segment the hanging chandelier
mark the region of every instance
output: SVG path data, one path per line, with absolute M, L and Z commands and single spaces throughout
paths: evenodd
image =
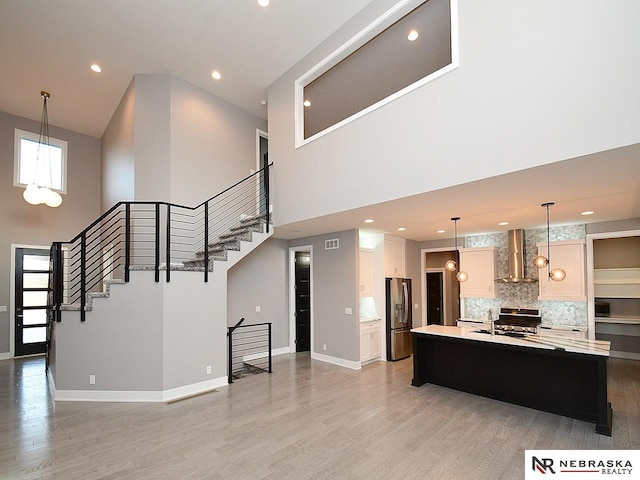
M 41 95 L 43 99 L 43 106 L 38 140 L 37 153 L 34 169 L 32 182 L 28 184 L 23 193 L 24 200 L 33 205 L 44 204 L 53 208 L 60 206 L 62 203 L 62 198 L 59 193 L 51 189 L 52 185 L 52 178 L 50 152 L 51 145 L 50 144 L 47 101 L 50 97 L 49 93 L 45 91 L 41 91 Z M 40 175 L 45 168 L 49 172 L 48 179 L 43 181 L 43 175 Z M 45 180 L 48 177 L 44 175 Z
M 551 269 L 550 258 L 550 219 L 549 208 L 555 204 L 552 202 L 548 202 L 541 205 L 542 207 L 546 207 L 547 236 L 547 256 L 539 255 L 533 260 L 533 264 L 536 268 L 541 269 L 548 267 L 549 271 L 548 280 L 552 280 L 557 282 L 562 281 L 566 278 L 566 272 L 560 268 Z
M 456 257 L 458 254 L 457 231 L 457 221 L 460 220 L 460 217 L 452 217 L 451 219 L 454 223 L 454 246 Z M 457 262 L 453 259 L 449 259 L 445 264 L 445 268 L 451 272 L 455 272 L 457 269 Z M 456 276 L 459 282 L 465 282 L 468 278 L 468 274 L 463 271 L 459 271 Z

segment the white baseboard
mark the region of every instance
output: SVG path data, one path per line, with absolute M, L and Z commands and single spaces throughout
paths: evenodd
M 246 355 L 242 357 L 242 361 L 247 361 L 259 359 L 267 357 L 267 351 L 254 354 Z M 290 353 L 290 347 L 282 347 L 277 349 L 273 349 L 271 353 L 272 357 L 277 355 L 288 354 Z
M 0 353 L 0 360 L 5 360 L 13 358 L 13 355 L 9 352 L 5 352 L 7 353 Z
M 343 367 L 355 370 L 361 369 L 361 361 L 352 361 L 317 353 L 312 351 L 311 358 L 317 360 Z
M 55 390 L 54 397 L 55 401 L 75 401 L 98 402 L 166 402 L 179 400 L 201 394 L 228 385 L 228 379 L 226 376 L 215 379 L 163 391 L 115 391 L 93 390 Z

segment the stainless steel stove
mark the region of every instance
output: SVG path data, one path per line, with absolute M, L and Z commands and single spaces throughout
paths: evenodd
M 500 309 L 499 317 L 494 323 L 495 330 L 500 333 L 533 334 L 537 334 L 537 328 L 541 323 L 541 315 L 539 309 L 529 308 L 516 308 L 504 307 Z

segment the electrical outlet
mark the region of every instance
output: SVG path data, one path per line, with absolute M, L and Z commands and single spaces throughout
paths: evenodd
M 323 344 L 323 351 L 326 351 L 327 349 L 327 348 L 326 344 Z
M 212 366 L 207 366 L 206 369 L 206 374 L 208 375 L 212 374 Z
M 96 381 L 95 375 L 89 375 L 89 384 L 91 385 L 95 385 Z

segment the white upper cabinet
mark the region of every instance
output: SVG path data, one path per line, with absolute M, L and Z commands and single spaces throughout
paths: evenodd
M 585 245 L 584 240 L 571 240 L 569 241 L 551 242 L 551 269 L 560 268 L 566 272 L 566 277 L 563 281 L 557 282 L 548 278 L 549 272 L 548 266 L 539 270 L 539 300 L 582 301 L 587 301 L 586 288 Z M 547 256 L 547 243 L 538 243 L 538 254 Z
M 373 261 L 372 252 L 369 250 L 361 249 L 359 255 L 359 295 L 365 297 L 373 295 Z
M 497 260 L 496 247 L 484 247 L 480 248 L 464 248 L 460 249 L 460 260 L 459 271 L 465 271 L 468 275 L 468 279 L 464 282 L 460 282 L 460 297 L 492 298 L 496 298 L 496 266 Z
M 384 261 L 385 277 L 392 277 L 405 278 L 405 239 L 402 238 L 385 235 L 384 246 Z

